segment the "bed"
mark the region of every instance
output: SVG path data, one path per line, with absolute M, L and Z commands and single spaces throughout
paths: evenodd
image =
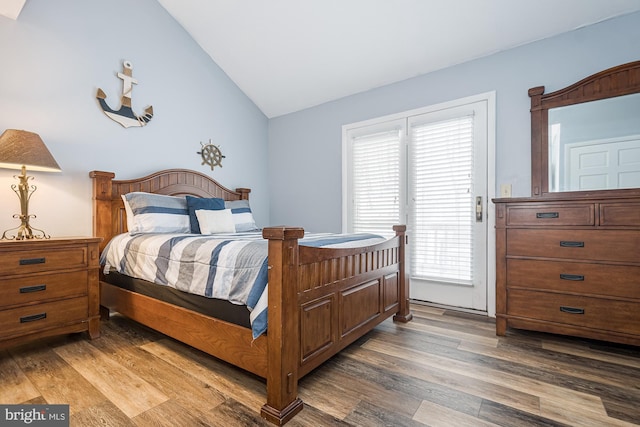
M 249 326 L 225 320 L 111 283 L 112 278 L 102 272 L 100 277 L 102 318 L 107 320 L 110 312 L 114 311 L 218 358 L 266 379 L 267 400 L 261 409 L 261 415 L 274 424 L 283 425 L 303 409 L 303 403 L 297 394 L 298 380 L 389 317 L 402 323 L 412 319 L 408 297 L 408 278 L 405 274 L 406 230 L 404 225 L 393 226 L 396 236 L 380 243 L 348 248 L 313 247 L 299 244 L 304 235 L 303 228 L 286 226 L 266 227 L 261 233 L 268 249 L 268 326 L 266 332 L 255 338 Z M 224 187 L 206 175 L 182 168 L 160 171 L 138 179 L 116 180 L 113 172 L 90 171 L 93 190 L 93 227 L 95 236 L 102 237 L 101 250 L 116 236 L 127 232 L 126 214 L 122 195 L 134 192 L 156 193 L 162 195 L 220 198 L 230 202 L 249 199 L 250 189 L 239 188 L 234 191 Z

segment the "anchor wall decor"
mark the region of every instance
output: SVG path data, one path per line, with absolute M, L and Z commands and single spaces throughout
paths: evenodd
M 121 99 L 121 106 L 117 111 L 110 108 L 106 101 L 107 96 L 102 89 L 98 88 L 96 97 L 103 111 L 108 117 L 126 128 L 133 127 L 141 127 L 146 125 L 153 117 L 153 110 L 152 106 L 145 107 L 144 114 L 139 116 L 131 109 L 131 97 L 133 85 L 139 83 L 132 76 L 132 71 L 133 67 L 130 61 L 123 61 L 123 73 L 117 73 L 118 77 L 123 80 L 123 89 Z

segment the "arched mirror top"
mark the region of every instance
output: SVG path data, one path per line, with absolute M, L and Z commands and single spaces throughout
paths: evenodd
M 543 86 L 530 89 L 531 104 L 532 166 L 532 196 L 550 198 L 571 196 L 617 196 L 640 195 L 640 61 L 635 61 L 599 72 L 565 88 L 545 95 Z

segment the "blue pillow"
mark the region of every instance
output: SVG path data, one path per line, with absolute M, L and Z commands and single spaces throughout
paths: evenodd
M 191 228 L 191 233 L 201 234 L 201 232 L 195 211 L 198 210 L 221 210 L 225 209 L 225 201 L 221 198 L 202 198 L 190 196 L 186 196 L 187 205 Z

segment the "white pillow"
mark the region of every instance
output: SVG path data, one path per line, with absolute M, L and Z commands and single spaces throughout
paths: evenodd
M 195 212 L 200 228 L 202 234 L 230 233 L 234 233 L 236 230 L 231 209 L 223 209 L 221 210 L 196 210 Z

